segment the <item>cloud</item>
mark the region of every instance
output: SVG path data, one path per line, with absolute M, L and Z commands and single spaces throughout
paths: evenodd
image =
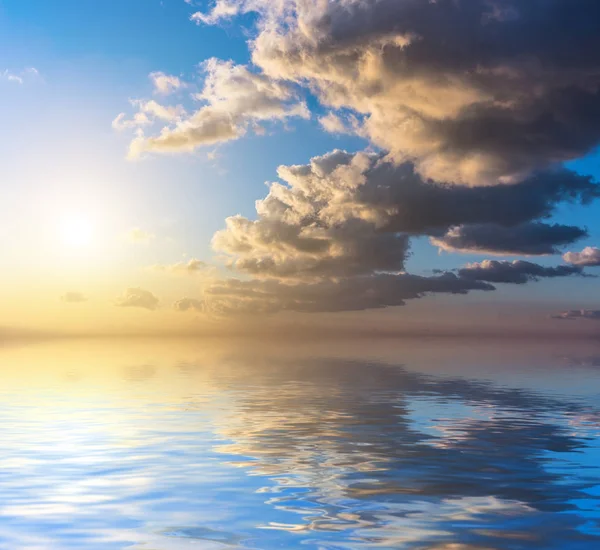
M 135 113 L 131 119 L 127 119 L 126 113 L 120 113 L 112 122 L 112 128 L 116 130 L 120 131 L 128 129 L 137 128 L 148 125 L 152 124 L 154 122 L 143 112 Z
M 80 303 L 88 301 L 88 297 L 79 292 L 67 292 L 60 297 L 60 301 L 67 303 Z
M 252 72 L 245 66 L 210 58 L 203 65 L 206 77 L 203 91 L 195 97 L 204 105 L 187 117 L 178 112 L 173 114 L 174 125 L 164 127 L 158 135 L 147 137 L 142 134 L 135 138 L 130 147 L 130 157 L 134 158 L 145 152 L 189 152 L 201 147 L 237 139 L 246 134 L 249 128 L 255 127 L 258 123 L 268 121 L 282 121 L 291 117 L 309 118 L 307 105 L 298 98 L 295 88 L 290 84 L 273 80 L 264 75 Z M 150 102 L 142 104 L 147 108 Z
M 131 229 L 127 232 L 126 237 L 129 242 L 134 244 L 147 243 L 155 239 L 155 235 L 137 227 Z
M 484 224 L 453 226 L 441 237 L 431 239 L 431 243 L 443 250 L 454 252 L 483 253 L 502 255 L 548 255 L 560 253 L 558 247 L 572 243 L 588 234 L 585 230 L 577 227 L 556 224 L 550 225 L 537 222 L 531 222 L 509 227 L 492 224 Z
M 131 104 L 138 108 L 138 112 L 133 115 L 132 118 L 128 119 L 126 113 L 121 113 L 112 121 L 112 127 L 117 130 L 134 129 L 152 125 L 157 120 L 172 122 L 180 120 L 186 114 L 185 110 L 181 105 L 171 106 L 165 106 L 153 100 L 132 100 Z
M 0 72 L 0 80 L 4 80 L 11 83 L 22 85 L 27 81 L 39 79 L 40 75 L 39 71 L 36 68 L 30 67 L 18 71 L 14 71 L 6 70 Z
M 385 150 L 398 162 L 412 161 L 418 173 L 427 178 L 471 186 L 518 182 L 533 172 L 586 154 L 600 143 L 600 4 L 595 0 L 557 0 L 547 3 L 498 0 L 377 1 L 343 0 L 308 2 L 301 0 L 218 0 L 211 12 L 194 14 L 195 22 L 211 24 L 251 11 L 258 12 L 257 34 L 251 45 L 253 62 L 270 78 L 309 86 L 325 106 L 353 111 L 365 119 L 360 133 Z
M 165 265 L 160 264 L 152 266 L 151 269 L 155 271 L 164 272 L 173 274 L 190 275 L 206 272 L 211 267 L 206 263 L 197 259 L 192 259 L 187 262 L 180 262 L 175 264 Z
M 567 203 L 587 204 L 600 196 L 599 186 L 590 178 L 563 168 L 563 163 L 592 151 L 600 142 L 600 3 L 594 0 L 540 2 L 509 0 L 377 0 L 215 0 L 208 11 L 191 15 L 196 24 L 214 24 L 254 11 L 257 33 L 250 42 L 252 66 L 210 59 L 202 65 L 206 76 L 203 91 L 194 97 L 201 105 L 192 112 L 160 117 L 154 108 L 137 106 L 150 121 L 161 119 L 168 123 L 158 133 L 146 134 L 144 118 L 130 147 L 130 158 L 148 152 L 182 152 L 237 139 L 250 132 L 265 132 L 266 122 L 310 116 L 301 91 L 310 90 L 328 113 L 318 119 L 325 132 L 354 133 L 370 141 L 373 152 L 350 153 L 337 150 L 300 165 L 281 167 L 265 198 L 256 202 L 256 217 L 231 216 L 213 238 L 213 248 L 227 258 L 227 265 L 243 279 L 209 280 L 204 287 L 203 308 L 210 312 L 346 311 L 395 306 L 430 293 L 495 289 L 490 282 L 522 284 L 544 278 L 584 275 L 581 265 L 546 267 L 526 261 L 504 262 L 489 260 L 431 278 L 405 273 L 412 237 L 428 237 L 435 246 L 450 251 L 519 255 L 552 255 L 587 234 L 586 229 L 549 222 L 558 206 Z M 174 269 L 185 272 L 185 263 Z
M 551 316 L 553 319 L 564 320 L 571 320 L 584 319 L 589 320 L 600 321 L 600 310 L 572 310 L 570 311 L 562 312 L 558 314 Z
M 203 23 L 206 24 L 215 24 L 221 20 L 233 17 L 239 13 L 239 2 L 228 0 L 218 0 L 210 13 L 206 14 L 202 12 L 197 12 L 191 15 L 190 19 L 199 24 Z
M 579 266 L 584 266 L 589 267 L 600 266 L 600 249 L 595 247 L 586 247 L 580 252 L 569 252 L 564 255 L 563 258 L 567 263 L 573 264 Z
M 215 282 L 205 289 L 205 303 L 208 310 L 212 313 L 228 315 L 238 313 L 256 314 L 261 313 L 276 313 L 282 311 L 290 311 L 311 313 L 326 312 L 355 311 L 404 305 L 407 300 L 420 298 L 429 293 L 465 294 L 472 290 L 494 291 L 493 286 L 483 282 L 461 278 L 449 272 L 435 277 L 424 277 L 403 273 L 401 274 L 383 274 L 345 278 L 338 280 L 326 280 L 313 283 L 287 284 L 274 279 L 263 281 L 256 280 L 246 281 L 232 279 Z
M 524 284 L 532 281 L 536 281 L 542 278 L 549 278 L 566 277 L 574 275 L 582 275 L 582 269 L 575 266 L 568 266 L 546 267 L 526 261 L 518 260 L 511 262 L 505 261 L 486 260 L 480 263 L 467 264 L 467 266 L 458 270 L 459 277 L 468 280 L 496 283 Z
M 128 307 L 141 308 L 151 310 L 157 309 L 160 300 L 150 292 L 140 288 L 128 288 L 123 295 L 116 300 L 115 305 L 119 307 Z
M 186 84 L 179 78 L 175 76 L 166 74 L 162 72 L 152 72 L 149 76 L 155 88 L 155 93 L 163 95 L 168 95 L 186 86 Z
M 342 277 L 382 271 L 402 271 L 408 250 L 408 240 L 405 235 L 378 231 L 380 214 L 378 206 L 360 205 L 354 201 L 358 188 L 365 183 L 364 172 L 374 160 L 368 155 L 362 154 L 351 156 L 339 151 L 328 156 L 313 159 L 310 166 L 279 167 L 280 177 L 289 183 L 289 187 L 273 183 L 266 199 L 257 202 L 258 220 L 252 221 L 239 215 L 226 219 L 226 229 L 215 234 L 213 241 L 214 248 L 233 257 L 232 268 L 257 276 L 268 276 L 282 278 L 301 278 Z
M 179 312 L 189 312 L 187 311 L 204 312 L 205 310 L 205 306 L 203 301 L 195 299 L 188 298 L 184 298 L 174 303 L 174 309 Z
M 240 216 L 228 217 L 225 229 L 216 233 L 213 239 L 213 248 L 230 256 L 230 267 L 257 277 L 309 279 L 402 271 L 409 249 L 409 237 L 413 235 L 430 235 L 447 244 L 475 245 L 502 250 L 526 250 L 530 253 L 553 252 L 555 246 L 585 234 L 584 230 L 575 227 L 534 224 L 530 220 L 548 217 L 558 203 L 565 202 L 588 202 L 599 194 L 598 186 L 588 178 L 563 170 L 537 174 L 519 184 L 475 188 L 426 182 L 416 173 L 412 164 L 396 165 L 377 153 L 349 153 L 338 150 L 323 156 L 313 158 L 309 165 L 281 166 L 277 172 L 284 183 L 272 183 L 266 198 L 257 202 L 257 219 L 253 220 Z M 462 233 L 456 231 L 455 226 L 469 227 Z
M 349 129 L 341 118 L 333 112 L 329 112 L 328 114 L 324 116 L 319 118 L 319 122 L 324 130 L 330 133 L 336 134 L 340 134 L 351 133 L 351 129 Z

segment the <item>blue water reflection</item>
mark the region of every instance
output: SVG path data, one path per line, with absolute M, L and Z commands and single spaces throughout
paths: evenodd
M 102 343 L 65 351 L 55 345 L 2 350 L 0 358 L 4 378 L 0 398 L 0 549 L 86 549 L 205 550 L 233 548 L 406 549 L 453 550 L 600 549 L 600 370 L 588 361 L 550 355 L 542 360 L 554 363 L 546 370 L 534 369 L 525 376 L 503 376 L 498 364 L 493 380 L 481 374 L 480 362 L 490 364 L 488 348 L 470 358 L 464 373 L 455 371 L 461 357 L 441 353 L 434 370 L 422 366 L 419 351 L 409 354 L 398 349 L 384 359 L 348 357 L 338 353 L 268 353 L 239 349 L 214 354 L 172 347 L 158 355 L 141 347 L 102 354 Z M 565 371 L 586 381 L 564 389 Z

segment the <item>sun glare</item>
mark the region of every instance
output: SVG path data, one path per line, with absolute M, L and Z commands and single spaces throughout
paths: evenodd
M 62 242 L 69 247 L 78 248 L 86 247 L 91 244 L 93 237 L 93 225 L 90 219 L 79 216 L 64 218 L 60 225 L 60 234 Z

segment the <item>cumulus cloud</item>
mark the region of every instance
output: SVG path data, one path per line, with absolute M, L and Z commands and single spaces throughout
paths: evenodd
M 514 0 L 475 0 L 397 1 L 334 0 L 315 2 L 300 0 L 218 0 L 212 11 L 193 15 L 196 22 L 211 24 L 251 11 L 258 12 L 258 34 L 251 43 L 253 62 L 270 78 L 309 85 L 326 107 L 350 109 L 365 119 L 360 132 L 388 152 L 399 163 L 410 159 L 423 177 L 467 185 L 483 185 L 518 182 L 531 172 L 584 155 L 600 143 L 600 4 L 595 0 L 518 1 Z
M 287 284 L 275 279 L 261 281 L 257 280 L 245 281 L 234 279 L 215 282 L 205 290 L 205 305 L 211 313 L 221 314 L 244 313 L 276 313 L 282 311 L 306 312 L 310 313 L 327 312 L 354 311 L 404 305 L 407 300 L 420 298 L 429 293 L 465 294 L 473 290 L 495 290 L 490 284 L 475 280 L 468 280 L 449 273 L 431 277 L 424 277 L 403 273 L 401 274 L 382 274 L 344 278 L 340 280 L 325 280 L 313 283 Z
M 257 204 L 258 220 L 252 221 L 239 215 L 226 219 L 226 229 L 217 233 L 212 240 L 214 248 L 233 257 L 232 266 L 236 269 L 253 275 L 283 278 L 306 278 L 339 277 L 383 271 L 402 272 L 408 249 L 408 237 L 397 232 L 378 231 L 387 209 L 376 206 L 362 205 L 354 200 L 358 189 L 366 182 L 364 173 L 375 159 L 362 153 L 354 156 L 338 151 L 330 155 L 313 159 L 310 166 L 279 167 L 280 177 L 288 182 L 288 187 L 275 183 L 271 185 L 268 196 Z
M 595 0 L 530 0 L 377 0 L 215 0 L 208 11 L 195 13 L 191 19 L 200 24 L 211 24 L 256 11 L 257 33 L 250 43 L 253 67 L 211 59 L 202 66 L 206 74 L 203 91 L 194 97 L 201 104 L 194 112 L 159 112 L 155 104 L 138 103 L 139 124 L 122 117 L 116 124 L 135 126 L 138 133 L 130 148 L 131 158 L 146 152 L 181 152 L 240 138 L 252 130 L 264 132 L 265 122 L 310 116 L 300 90 L 309 89 L 327 110 L 319 121 L 325 132 L 354 133 L 369 140 L 379 152 L 350 153 L 338 150 L 313 159 L 307 164 L 281 167 L 265 198 L 256 202 L 256 217 L 232 216 L 213 238 L 213 248 L 227 257 L 229 266 L 247 279 L 211 280 L 206 285 L 201 307 L 208 312 L 346 311 L 399 305 L 430 293 L 494 290 L 490 283 L 522 284 L 540 279 L 584 274 L 575 255 L 569 265 L 546 267 L 522 260 L 511 262 L 488 260 L 430 278 L 405 273 L 411 238 L 423 235 L 442 250 L 511 255 L 552 255 L 587 234 L 585 229 L 548 222 L 558 205 L 572 203 L 586 204 L 600 196 L 598 184 L 561 166 L 565 161 L 582 156 L 600 143 L 600 4 Z M 167 123 L 159 133 L 146 135 L 144 127 L 159 119 Z M 161 269 L 188 272 L 185 263 Z M 197 309 L 185 298 L 179 308 Z
M 589 267 L 600 266 L 600 249 L 595 247 L 586 247 L 580 252 L 569 252 L 564 255 L 563 258 L 567 263 L 573 264 L 579 266 L 584 266 Z
M 85 302 L 89 299 L 83 293 L 77 292 L 67 292 L 60 297 L 60 301 L 67 303 L 80 303 Z
M 166 265 L 162 264 L 152 266 L 151 269 L 155 271 L 163 272 L 180 275 L 193 275 L 205 272 L 211 267 L 206 263 L 197 259 L 192 259 L 187 262 L 180 262 L 173 264 Z
M 127 232 L 126 237 L 129 242 L 134 244 L 147 243 L 155 239 L 155 235 L 142 229 L 137 227 L 131 229 Z
M 512 262 L 506 261 L 485 260 L 485 261 L 478 263 L 467 264 L 467 266 L 458 270 L 459 277 L 468 280 L 496 283 L 524 284 L 532 281 L 536 281 L 542 278 L 551 278 L 566 277 L 574 275 L 582 275 L 582 268 L 575 266 L 568 266 L 546 267 L 527 261 L 517 260 Z
M 266 121 L 282 121 L 291 117 L 309 118 L 309 112 L 305 102 L 299 99 L 295 88 L 290 84 L 272 79 L 264 75 L 250 71 L 248 67 L 211 58 L 202 65 L 206 75 L 203 91 L 194 97 L 203 105 L 189 116 L 181 116 L 183 113 L 173 112 L 173 118 L 160 117 L 175 122 L 173 126 L 165 126 L 158 135 L 152 136 L 138 135 L 133 141 L 130 148 L 130 157 L 134 158 L 145 152 L 173 152 L 192 151 L 199 147 L 211 145 L 236 139 L 246 134 L 249 128 L 255 127 Z M 141 104 L 147 108 L 149 102 Z
M 116 300 L 115 305 L 119 307 L 126 307 L 141 308 L 149 310 L 156 310 L 159 304 L 159 299 L 149 291 L 139 288 L 128 288 L 123 295 Z
M 552 318 L 560 320 L 573 320 L 582 319 L 600 321 L 600 310 L 587 310 L 572 310 L 560 313 L 552 316 Z
M 204 312 L 205 310 L 204 302 L 200 300 L 196 299 L 188 298 L 183 298 L 183 299 L 176 301 L 173 306 L 176 311 L 181 312 L 195 311 L 196 312 Z
M 185 83 L 178 77 L 172 75 L 168 75 L 162 72 L 152 72 L 149 76 L 155 88 L 155 93 L 163 95 L 168 95 L 186 86 Z
M 586 230 L 576 227 L 557 224 L 550 225 L 537 222 L 531 222 L 508 227 L 492 224 L 480 224 L 455 226 L 451 228 L 441 237 L 431 239 L 431 243 L 443 250 L 451 252 L 483 253 L 501 255 L 546 255 L 557 254 L 561 251 L 557 248 L 571 243 L 587 235 Z
M 588 178 L 563 170 L 537 174 L 518 184 L 473 188 L 425 181 L 416 173 L 412 164 L 396 165 L 377 153 L 349 153 L 339 150 L 311 160 L 309 165 L 281 166 L 277 172 L 284 183 L 272 183 L 266 198 L 257 202 L 257 219 L 253 220 L 240 216 L 228 217 L 225 228 L 213 237 L 213 248 L 229 255 L 231 267 L 253 276 L 304 279 L 347 276 L 381 272 L 398 272 L 403 270 L 411 235 L 428 235 L 437 237 L 436 244 L 473 246 L 500 251 L 526 250 L 530 253 L 551 253 L 555 246 L 574 240 L 586 233 L 582 229 L 565 226 L 550 226 L 530 221 L 549 216 L 557 204 L 565 201 L 586 202 L 599 195 L 598 187 Z M 456 226 L 469 228 L 457 232 Z

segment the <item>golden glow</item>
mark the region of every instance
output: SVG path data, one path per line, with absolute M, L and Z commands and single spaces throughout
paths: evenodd
M 91 220 L 83 216 L 71 216 L 63 219 L 60 224 L 60 237 L 63 244 L 71 248 L 83 248 L 91 245 L 94 237 L 94 226 Z

